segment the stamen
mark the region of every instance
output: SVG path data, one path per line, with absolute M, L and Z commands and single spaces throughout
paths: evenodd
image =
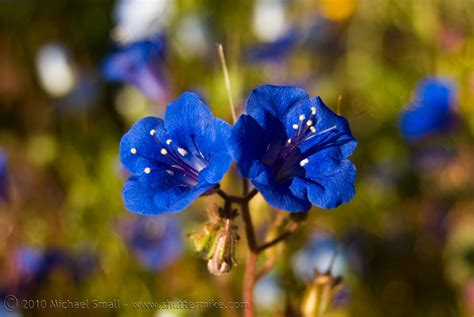
M 309 161 L 309 160 L 310 159 L 306 158 L 302 160 L 301 160 L 299 164 L 300 164 L 301 167 L 305 166 Z
M 338 127 L 335 125 L 316 134 L 314 134 L 305 139 L 305 141 L 306 141 L 313 138 L 314 137 L 321 134 L 329 132 L 332 130 L 336 129 Z M 314 131 L 312 130 L 311 130 L 312 132 Z M 314 132 L 316 131 L 315 129 Z
M 167 145 L 169 145 L 173 142 L 172 141 L 171 139 L 167 139 L 166 142 Z
M 131 148 L 130 152 L 133 154 L 136 154 L 137 152 L 136 148 Z
M 287 142 L 288 144 L 292 144 L 290 143 L 292 142 L 291 139 L 288 139 Z
M 315 133 L 316 132 L 316 128 L 313 126 L 311 126 L 310 129 L 312 133 Z
M 295 124 L 294 125 L 293 123 L 292 128 L 296 130 L 299 128 L 299 125 Z
M 336 128 L 336 125 L 333 126 L 318 133 L 318 134 L 322 134 L 330 131 Z
M 313 121 L 312 120 L 308 120 L 306 123 L 307 126 L 311 126 L 313 123 Z
M 162 148 L 160 152 L 162 155 L 167 155 L 168 153 L 168 151 L 164 148 Z
M 315 107 L 311 107 L 311 111 L 312 115 L 315 115 L 316 113 L 316 108 Z
M 156 133 L 155 129 L 151 129 L 149 133 L 150 133 L 151 136 L 155 135 L 155 131 Z
M 171 170 L 166 170 L 167 173 L 172 176 L 174 175 L 174 172 Z
M 148 167 L 147 166 L 144 170 L 144 173 L 149 174 L 151 171 L 152 170 Z
M 299 116 L 299 120 L 302 121 L 306 120 L 305 119 L 305 115 L 303 114 L 302 114 Z
M 178 147 L 177 150 L 182 157 L 183 155 L 183 157 L 187 155 L 188 153 L 186 150 L 180 147 Z

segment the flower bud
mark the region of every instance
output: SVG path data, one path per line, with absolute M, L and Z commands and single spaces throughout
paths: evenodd
M 232 226 L 230 219 L 225 219 L 225 226 L 218 232 L 214 242 L 213 246 L 208 254 L 209 255 L 208 260 L 208 269 L 211 274 L 217 275 L 221 275 L 229 272 L 237 263 L 235 256 L 235 243 L 239 238 L 236 232 L 236 227 Z
M 220 227 L 219 221 L 209 222 L 204 224 L 199 230 L 193 233 L 189 234 L 189 237 L 192 241 L 194 245 L 196 252 L 201 253 L 208 253 L 208 251 L 212 246 L 216 237 L 216 235 Z
M 322 273 L 316 270 L 314 280 L 308 287 L 303 298 L 301 305 L 301 312 L 303 317 L 321 317 L 328 311 L 336 294 L 341 290 L 342 286 L 340 277 L 334 277 L 330 272 Z

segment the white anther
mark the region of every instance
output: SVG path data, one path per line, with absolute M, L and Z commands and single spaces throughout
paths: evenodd
M 162 155 L 167 155 L 168 153 L 168 151 L 164 148 L 162 148 L 160 152 Z
M 300 127 L 296 124 L 293 124 L 292 127 L 292 128 L 296 130 Z
M 166 170 L 167 173 L 172 176 L 174 175 L 174 172 L 171 170 Z
M 166 142 L 167 145 L 169 145 L 173 142 L 172 141 L 171 139 L 167 139 Z
M 132 154 L 136 154 L 137 152 L 136 148 L 131 148 L 130 151 Z
M 313 126 L 311 126 L 310 129 L 311 132 L 314 133 L 316 132 L 316 128 Z
M 289 144 L 291 144 L 291 139 L 288 139 L 287 142 Z
M 186 150 L 180 147 L 178 147 L 177 150 L 182 157 L 183 155 L 183 157 L 187 155 L 188 153 Z
M 149 133 L 151 136 L 155 135 L 156 130 L 155 129 L 151 129 Z
M 306 118 L 304 114 L 302 114 L 299 116 L 299 120 L 302 121 L 306 119 L 304 118 Z
M 312 120 L 308 120 L 306 123 L 307 126 L 312 126 L 313 122 Z
M 149 174 L 151 171 L 152 170 L 148 167 L 147 166 L 144 170 L 144 173 Z
M 316 113 L 316 108 L 315 107 L 311 107 L 311 111 L 312 115 L 315 115 Z
M 309 159 L 307 158 L 304 159 L 300 161 L 300 166 L 302 167 L 306 165 L 309 161 Z

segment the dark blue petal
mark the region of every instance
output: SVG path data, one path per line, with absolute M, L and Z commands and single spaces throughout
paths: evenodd
M 177 99 L 168 105 L 166 110 L 164 119 L 166 130 L 170 135 L 173 142 L 177 142 L 181 147 L 194 148 L 194 144 L 198 144 L 200 152 L 211 152 L 216 148 L 215 141 L 219 132 L 215 128 L 214 117 L 211 111 L 202 101 L 197 93 L 185 92 Z
M 214 122 L 215 127 L 214 140 L 207 140 L 215 145 L 212 151 L 208 153 L 209 165 L 199 173 L 199 179 L 209 183 L 218 183 L 222 179 L 229 168 L 232 160 L 228 147 L 226 146 L 230 138 L 232 129 L 228 123 L 220 119 L 215 119 Z
M 147 166 L 148 168 L 156 167 L 157 163 L 163 160 L 160 150 L 161 148 L 154 137 L 150 135 L 150 131 L 153 130 L 159 131 L 164 129 L 164 125 L 163 120 L 155 117 L 146 117 L 136 122 L 132 127 L 122 138 L 120 145 L 120 160 L 124 167 L 132 174 L 141 174 Z M 136 153 L 132 153 L 133 149 L 135 149 Z
M 215 118 L 210 110 L 201 100 L 197 94 L 189 92 L 185 92 L 175 101 L 168 106 L 165 115 L 165 126 L 170 138 L 175 145 L 185 149 L 188 153 L 192 153 L 201 160 L 207 162 L 208 166 L 201 171 L 199 176 L 200 180 L 211 183 L 218 183 L 222 178 L 229 167 L 232 160 L 228 150 L 227 143 L 230 137 L 231 132 L 231 128 L 229 124 L 222 120 Z
M 213 184 L 204 183 L 193 186 L 186 186 L 180 178 L 174 177 L 163 171 L 154 171 L 149 174 L 145 174 L 138 176 L 132 176 L 126 183 L 122 193 L 126 208 L 136 213 L 146 215 L 156 215 L 168 212 L 177 212 L 182 210 L 189 206 L 192 202 L 202 194 L 211 188 Z
M 304 166 L 306 173 L 305 183 L 307 187 L 308 197 L 311 203 L 321 208 L 335 208 L 341 204 L 349 202 L 353 197 L 355 193 L 354 182 L 355 181 L 356 169 L 353 163 L 348 160 L 344 160 L 340 161 L 335 159 L 330 158 L 320 153 L 318 153 L 309 158 L 309 163 Z
M 251 116 L 258 122 L 263 125 L 265 121 L 265 112 L 268 112 L 276 118 L 283 118 L 285 113 L 295 104 L 309 97 L 304 89 L 296 87 L 265 85 L 259 87 L 252 91 L 247 101 L 246 109 L 247 113 Z
M 306 196 L 306 189 L 305 184 L 299 181 L 295 178 L 284 182 L 276 182 L 270 170 L 268 169 L 259 175 L 251 180 L 252 184 L 257 188 L 268 203 L 275 208 L 292 212 L 300 212 L 309 210 L 311 208 L 311 204 Z
M 232 135 L 229 141 L 229 146 L 232 156 L 236 161 L 239 169 L 242 176 L 251 178 L 255 177 L 263 171 L 263 166 L 259 161 L 262 159 L 266 152 L 267 142 L 263 136 L 265 135 L 265 131 L 250 115 L 241 115 L 232 131 Z

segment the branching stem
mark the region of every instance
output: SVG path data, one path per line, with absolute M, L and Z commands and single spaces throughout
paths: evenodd
M 248 304 L 248 308 L 244 312 L 245 317 L 254 317 L 253 291 L 256 281 L 262 277 L 271 270 L 275 262 L 275 258 L 271 258 L 267 261 L 259 272 L 257 272 L 257 262 L 259 253 L 260 253 L 286 239 L 297 229 L 298 225 L 297 223 L 293 223 L 283 232 L 272 240 L 266 242 L 259 246 L 256 239 L 254 227 L 250 212 L 249 205 L 250 200 L 258 194 L 258 190 L 254 188 L 249 192 L 249 186 L 248 182 L 245 178 L 243 181 L 243 195 L 242 197 L 230 195 L 228 194 L 218 186 L 215 191 L 225 202 L 225 209 L 229 210 L 232 203 L 235 203 L 240 205 L 241 212 L 243 221 L 245 225 L 245 230 L 249 252 L 246 263 L 243 290 L 243 299 Z

